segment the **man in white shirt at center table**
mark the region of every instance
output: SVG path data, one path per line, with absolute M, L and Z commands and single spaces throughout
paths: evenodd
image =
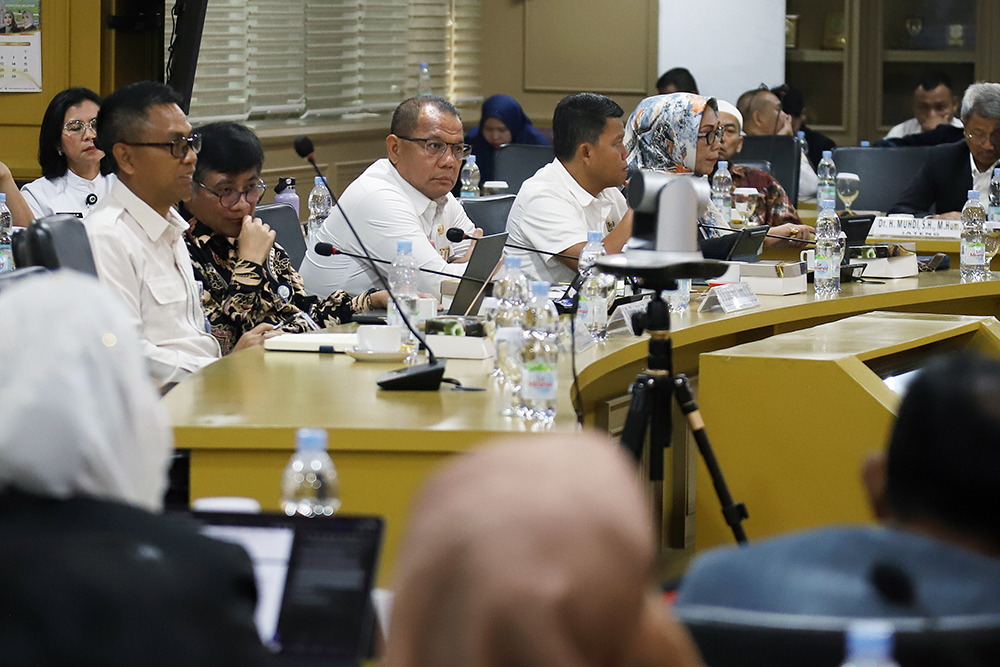
M 163 391 L 220 357 L 220 346 L 209 332 L 201 302 L 201 286 L 195 282 L 183 233 L 189 226 L 172 206 L 191 197 L 192 177 L 200 142 L 180 107 L 180 97 L 166 85 L 153 82 L 139 82 L 113 92 L 104 102 L 97 118 L 98 143 L 105 152 L 113 155 L 118 181 L 84 221 L 100 280 L 122 299 L 135 323 L 154 384 Z M 264 331 L 274 328 L 270 325 L 262 325 L 241 337 L 236 349 L 263 342 Z
M 340 199 L 341 206 L 374 259 L 391 261 L 395 258 L 397 240 L 411 240 L 413 258 L 419 267 L 462 277 L 473 246 L 469 241 L 453 244 L 446 237 L 448 228 L 457 227 L 470 236 L 481 237 L 482 231 L 474 226 L 461 205 L 450 192 L 458 178 L 463 159 L 471 150 L 464 142 L 463 125 L 457 109 L 446 99 L 430 96 L 421 96 L 404 101 L 394 112 L 386 142 L 388 157 L 378 160 L 346 188 Z M 311 246 L 299 270 L 308 293 L 325 297 L 339 288 L 355 295 L 382 286 L 370 263 L 347 255 L 319 256 Z M 364 256 L 364 250 L 346 224 L 339 209 L 335 205 L 329 216 L 316 233 L 313 241 L 329 243 L 338 251 Z M 441 275 L 420 271 L 418 291 L 440 298 Z M 390 265 L 379 264 L 379 271 L 387 277 Z
M 619 189 L 626 181 L 627 169 L 622 108 L 610 98 L 593 93 L 578 93 L 564 98 L 556 107 L 553 118 L 553 147 L 556 158 L 523 183 L 513 204 L 507 222 L 510 243 L 571 257 L 557 257 L 516 249 L 508 249 L 509 254 L 522 257 L 522 269 L 530 279 L 558 283 L 572 282 L 577 272 L 577 259 L 586 243 L 588 231 L 600 231 L 608 254 L 619 253 L 632 233 L 632 213 Z

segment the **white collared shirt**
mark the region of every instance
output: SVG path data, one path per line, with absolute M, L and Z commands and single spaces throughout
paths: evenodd
M 994 168 L 1000 166 L 1000 161 L 994 163 L 988 167 L 986 171 L 980 173 L 974 159 L 970 151 L 970 158 L 971 172 L 973 183 L 973 189 L 980 191 L 981 201 L 985 207 L 989 207 L 989 188 L 993 173 Z
M 110 191 L 117 179 L 115 175 L 99 175 L 90 181 L 69 170 L 63 176 L 52 180 L 43 177 L 22 186 L 21 192 L 34 217 L 39 218 L 57 214 L 71 214 L 82 218 L 87 216 Z
M 884 139 L 897 138 L 901 138 L 908 135 L 920 133 L 924 131 L 916 118 L 912 118 L 891 128 Z M 950 124 L 954 127 L 959 128 L 963 128 L 964 126 L 961 120 L 954 116 Z
M 603 237 L 613 230 L 628 211 L 627 201 L 616 187 L 607 188 L 594 197 L 578 183 L 559 160 L 555 159 L 522 184 L 508 216 L 507 228 L 510 243 L 552 252 L 561 252 L 575 245 L 586 242 L 588 231 L 600 231 Z M 524 273 L 532 280 L 544 280 L 554 284 L 572 281 L 576 273 L 557 258 L 512 248 L 507 251 L 511 256 L 520 256 Z
M 221 356 L 218 343 L 207 330 L 199 286 L 194 279 L 190 259 L 183 235 L 189 224 L 171 207 L 166 220 L 131 191 L 124 183 L 117 181 L 110 192 L 84 222 L 101 282 L 121 297 L 140 335 L 144 355 L 155 383 L 161 389 L 181 380 L 190 373 L 207 365 Z
M 397 240 L 411 239 L 414 259 L 421 268 L 444 272 L 459 277 L 465 272 L 465 263 L 451 264 L 447 261 L 460 258 L 470 246 L 468 241 L 453 245 L 445 235 L 449 228 L 458 227 L 470 235 L 476 228 L 451 193 L 432 201 L 406 181 L 388 159 L 383 158 L 374 163 L 348 187 L 340 198 L 341 205 L 373 257 L 391 262 L 395 258 Z M 381 290 L 381 284 L 368 262 L 343 255 L 322 258 L 310 247 L 299 270 L 308 293 L 325 297 L 340 288 L 355 296 L 374 287 Z M 339 250 L 356 254 L 364 253 L 336 206 L 317 232 L 315 241 L 329 243 Z M 441 276 L 420 271 L 419 290 L 440 297 Z M 389 264 L 380 264 L 381 274 L 388 276 Z

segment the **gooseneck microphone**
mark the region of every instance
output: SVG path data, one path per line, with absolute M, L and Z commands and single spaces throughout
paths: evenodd
M 575 261 L 579 261 L 579 257 L 558 253 L 545 251 L 525 246 L 505 242 L 504 246 L 507 247 L 545 255 L 569 259 Z M 476 240 L 475 237 L 469 236 L 460 228 L 453 227 L 447 230 L 446 235 L 447 239 L 453 243 L 457 243 L 466 240 Z
M 437 359 L 424 337 L 415 329 L 390 288 L 388 282 L 376 266 L 376 261 L 372 256 L 349 219 L 337 198 L 329 187 L 325 176 L 316 164 L 314 157 L 314 145 L 308 136 L 298 136 L 293 143 L 296 153 L 311 164 L 353 235 L 364 253 L 364 258 L 368 260 L 407 328 L 428 351 L 428 363 L 381 374 L 377 379 L 377 384 L 382 388 L 388 390 L 438 390 L 443 379 L 446 363 Z

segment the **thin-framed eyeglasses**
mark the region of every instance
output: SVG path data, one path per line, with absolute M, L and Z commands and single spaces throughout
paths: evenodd
M 191 150 L 197 155 L 200 151 L 202 144 L 202 137 L 196 133 L 191 134 L 193 135 L 179 137 L 170 142 L 160 142 L 156 143 L 152 142 L 119 142 L 127 145 L 134 146 L 164 147 L 169 149 L 172 156 L 178 159 L 182 159 L 187 155 L 187 151 Z
M 245 198 L 249 205 L 255 205 L 260 199 L 266 189 L 266 183 L 259 182 L 242 191 L 230 189 L 226 189 L 220 192 L 213 190 L 200 181 L 193 181 L 199 186 L 211 194 L 219 198 L 220 204 L 225 208 L 232 208 L 239 202 L 241 198 Z
M 96 127 L 97 121 L 96 117 L 89 121 L 73 120 L 66 122 L 63 127 L 64 132 L 70 133 L 72 134 L 85 132 L 88 127 L 96 133 Z
M 399 139 L 407 141 L 421 144 L 424 152 L 431 157 L 441 157 L 449 148 L 456 159 L 462 159 L 469 156 L 472 151 L 472 146 L 463 142 L 452 143 L 446 142 L 440 139 L 430 138 L 415 138 L 396 135 Z
M 706 145 L 711 146 L 716 140 L 721 142 L 725 132 L 724 128 L 720 127 L 712 131 L 710 131 L 703 134 L 698 134 L 698 139 L 704 139 Z

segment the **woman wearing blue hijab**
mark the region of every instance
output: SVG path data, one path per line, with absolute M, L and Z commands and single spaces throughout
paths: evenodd
M 549 141 L 532 123 L 515 99 L 507 95 L 497 94 L 486 99 L 483 104 L 480 124 L 472 129 L 466 138 L 466 142 L 473 146 L 472 152 L 480 169 L 482 181 L 494 180 L 494 150 L 503 144 L 551 145 Z

